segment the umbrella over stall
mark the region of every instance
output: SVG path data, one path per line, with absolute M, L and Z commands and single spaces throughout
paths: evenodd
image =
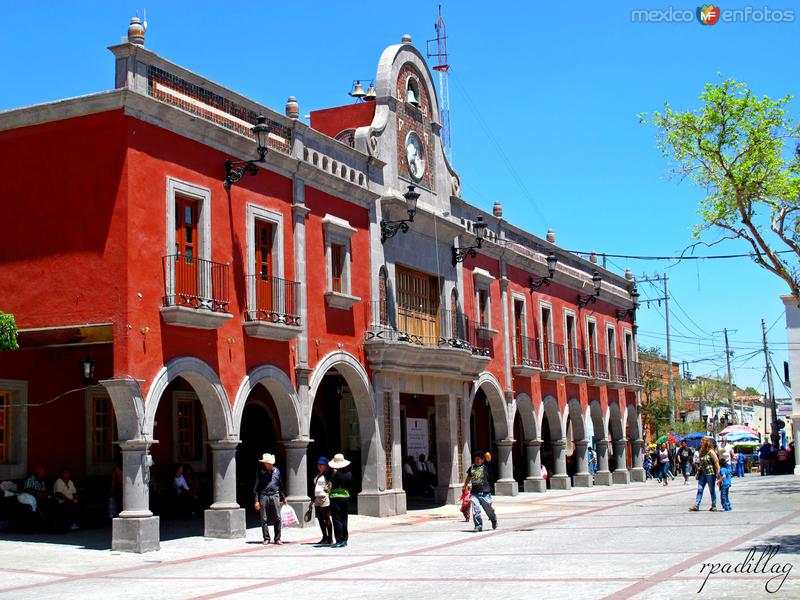
M 682 439 L 678 434 L 672 433 L 668 433 L 661 436 L 656 440 L 656 444 L 660 445 L 660 444 L 664 443 L 673 444 L 678 444 Z

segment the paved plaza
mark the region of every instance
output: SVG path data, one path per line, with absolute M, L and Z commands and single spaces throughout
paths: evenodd
M 260 546 L 260 530 L 250 528 L 246 540 L 222 540 L 192 537 L 163 541 L 161 551 L 142 555 L 124 554 L 91 547 L 101 545 L 106 532 L 82 532 L 84 546 L 72 545 L 70 534 L 49 538 L 4 535 L 0 545 L 0 598 L 255 598 L 426 598 L 681 598 L 697 594 L 711 598 L 800 597 L 800 481 L 792 477 L 753 477 L 735 481 L 731 496 L 734 512 L 709 512 L 707 497 L 701 513 L 689 513 L 695 489 L 676 480 L 666 488 L 653 483 L 530 494 L 495 499 L 500 528 L 475 534 L 454 506 L 416 511 L 394 518 L 351 517 L 350 545 L 343 549 L 317 548 L 318 530 L 295 528 L 284 532 L 285 546 Z M 761 556 L 765 546 L 779 544 L 777 554 Z M 738 566 L 738 572 L 723 573 Z

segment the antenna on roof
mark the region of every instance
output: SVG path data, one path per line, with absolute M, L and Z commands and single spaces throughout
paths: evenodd
M 146 15 L 146 9 L 147 8 L 143 9 L 143 28 L 146 33 L 148 26 Z
M 430 67 L 439 72 L 440 115 L 439 115 L 442 128 L 441 133 L 442 143 L 446 154 L 452 163 L 452 139 L 450 121 L 450 103 L 448 73 L 450 66 L 448 58 L 446 30 L 442 15 L 442 8 L 440 3 L 437 23 L 434 26 L 437 35 L 435 39 L 427 40 L 427 58 L 437 58 L 437 64 Z M 434 42 L 436 43 L 435 49 L 431 47 Z

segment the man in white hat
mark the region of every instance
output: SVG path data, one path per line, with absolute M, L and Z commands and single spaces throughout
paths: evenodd
M 255 509 L 259 511 L 261 523 L 263 539 L 262 543 L 266 545 L 270 543 L 270 534 L 268 524 L 272 523 L 274 528 L 275 544 L 282 545 L 281 536 L 281 522 L 280 513 L 281 503 L 286 504 L 286 500 L 280 470 L 275 466 L 275 456 L 266 452 L 260 461 L 261 465 L 258 471 L 254 488 L 255 504 Z

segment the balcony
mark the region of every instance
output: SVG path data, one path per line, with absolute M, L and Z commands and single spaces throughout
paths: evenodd
M 610 367 L 610 376 L 608 386 L 613 389 L 623 389 L 626 385 L 628 380 L 627 375 L 627 368 L 624 359 L 611 356 L 609 361 Z
M 569 348 L 567 353 L 569 357 L 568 373 L 566 379 L 572 383 L 581 383 L 587 381 L 590 377 L 590 368 L 584 351 L 576 348 Z
M 476 379 L 491 358 L 491 344 L 478 335 L 478 327 L 460 312 L 441 310 L 434 314 L 420 312 L 404 308 L 393 309 L 379 302 L 373 302 L 368 305 L 370 310 L 370 327 L 365 333 L 365 351 L 372 370 L 411 371 L 415 373 L 470 379 Z
M 163 257 L 164 289 L 163 306 L 160 311 L 165 323 L 176 326 L 205 329 L 216 329 L 233 316 L 228 313 L 229 297 L 229 265 L 185 255 L 177 254 Z
M 596 386 L 608 384 L 611 379 L 611 373 L 610 375 L 608 356 L 600 353 L 595 352 L 591 354 L 591 363 L 590 367 L 591 375 L 591 383 Z
M 268 277 L 260 275 L 249 275 L 247 279 L 248 300 L 247 321 L 243 327 L 248 336 L 264 339 L 282 341 L 288 341 L 294 339 L 302 330 L 300 317 L 297 313 L 297 295 L 300 283 L 275 277 Z
M 563 345 L 548 342 L 542 345 L 544 350 L 543 363 L 543 369 L 541 375 L 543 379 L 558 379 L 563 377 L 568 373 L 565 350 Z
M 643 379 L 641 375 L 640 363 L 636 361 L 627 361 L 627 379 L 625 388 L 632 391 L 638 391 L 643 389 Z
M 531 376 L 542 371 L 543 363 L 541 353 L 541 347 L 538 339 L 521 336 L 517 336 L 514 361 L 512 368 L 512 372 L 516 375 L 527 376 Z

